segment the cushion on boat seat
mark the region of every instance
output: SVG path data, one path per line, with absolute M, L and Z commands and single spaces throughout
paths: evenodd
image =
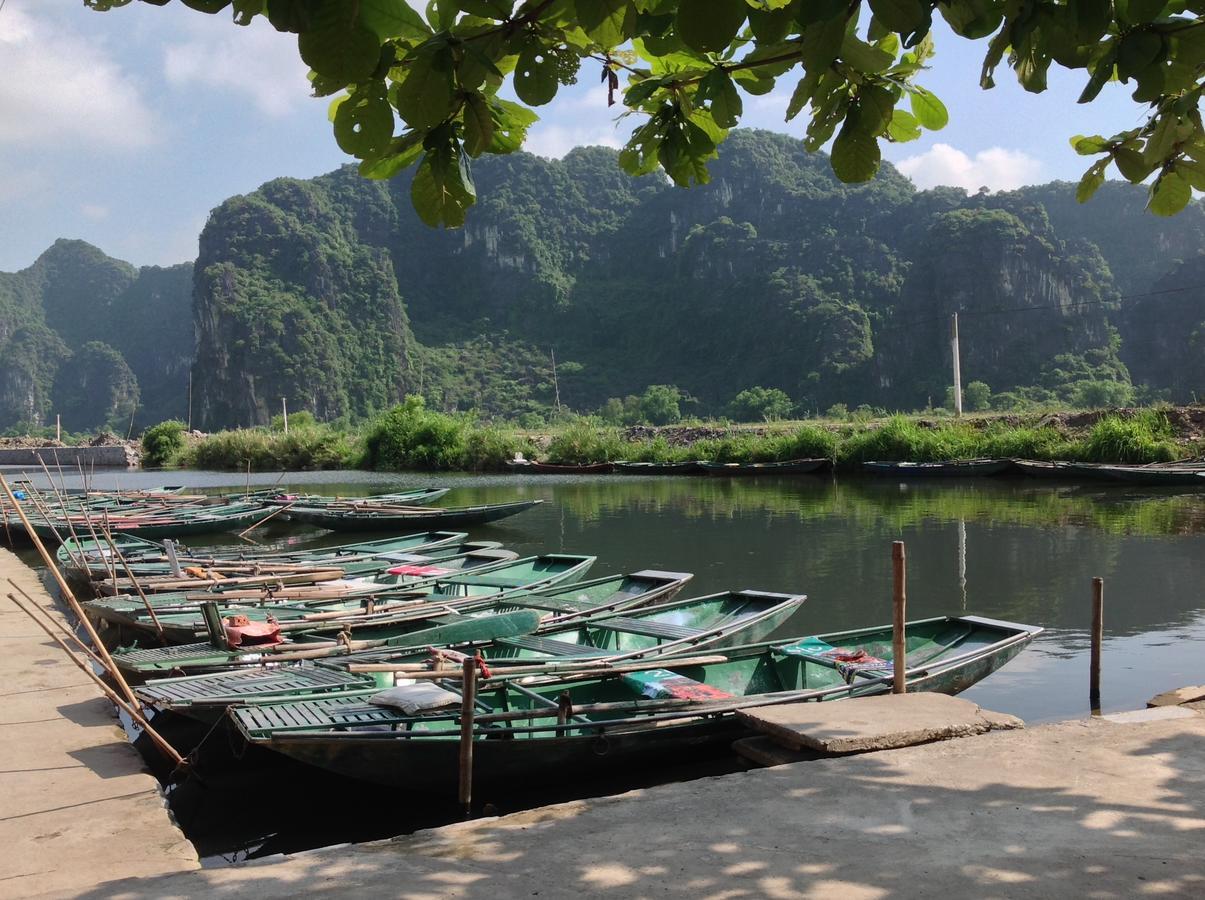
M 450 707 L 459 707 L 462 701 L 459 695 L 431 683 L 420 682 L 415 684 L 401 685 L 382 691 L 370 697 L 368 701 L 372 705 L 396 708 L 409 715 L 446 709 Z
M 652 669 L 623 676 L 623 682 L 639 690 L 642 696 L 653 699 L 679 699 L 705 701 L 713 700 L 732 699 L 733 695 L 720 689 L 665 669 Z

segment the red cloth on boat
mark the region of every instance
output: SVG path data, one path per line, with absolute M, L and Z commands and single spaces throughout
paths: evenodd
M 260 622 L 252 622 L 243 614 L 227 617 L 224 621 L 224 628 L 229 645 L 234 648 L 249 646 L 275 645 L 283 641 L 278 623 L 274 621 Z

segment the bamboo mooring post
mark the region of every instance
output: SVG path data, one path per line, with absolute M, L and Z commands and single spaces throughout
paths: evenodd
M 1099 708 L 1101 669 L 1101 654 L 1103 638 L 1103 578 L 1095 576 L 1092 580 L 1092 615 L 1091 638 L 1090 671 L 1090 699 L 1093 709 Z
M 56 414 L 56 442 L 61 442 L 61 418 L 60 414 Z
M 906 647 L 905 632 L 906 610 L 906 560 L 905 545 L 903 541 L 894 541 L 892 547 L 893 571 L 893 677 L 892 693 L 901 694 L 906 693 Z
M 287 401 L 287 397 L 281 397 L 282 409 L 283 433 L 287 435 L 289 432 L 288 418 Z
M 460 720 L 459 773 L 459 793 L 458 798 L 464 815 L 467 819 L 471 813 L 472 793 L 473 737 L 475 710 L 476 680 L 476 659 L 468 656 L 463 662 L 462 699 Z

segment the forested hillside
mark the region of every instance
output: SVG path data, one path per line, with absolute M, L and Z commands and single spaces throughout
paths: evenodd
M 418 221 L 409 204 L 409 177 L 366 182 L 350 167 L 307 181 L 280 179 L 217 207 L 202 233 L 188 317 L 187 266 L 138 272 L 78 243 L 60 242 L 27 271 L 0 277 L 0 337 L 7 342 L 0 370 L 0 422 L 32 421 L 67 403 L 73 385 L 108 380 L 107 411 L 125 410 L 136 392 L 142 421 L 184 413 L 186 358 L 194 350 L 194 419 L 203 427 L 263 423 L 279 409 L 279 397 L 324 419 L 361 419 L 411 393 L 423 393 L 433 406 L 510 417 L 545 415 L 555 401 L 584 412 L 657 384 L 675 384 L 695 400 L 698 413 L 722 412 L 736 393 L 753 386 L 782 389 L 804 413 L 838 404 L 910 409 L 942 401 L 948 383 L 948 313 L 960 312 L 964 382 L 985 381 L 1001 405 L 1133 396 L 1186 400 L 1205 389 L 1205 213 L 1195 204 L 1172 220 L 1145 213 L 1143 188 L 1108 182 L 1088 205 L 1076 204 L 1073 185 L 1056 183 L 996 195 L 945 188 L 920 192 L 888 165 L 871 184 L 841 185 L 822 155 L 810 155 L 790 136 L 739 130 L 725 143 L 710 184 L 682 191 L 653 176 L 635 180 L 621 173 L 609 148 L 579 148 L 558 161 L 522 154 L 481 159 L 474 172 L 482 199 L 461 231 L 432 230 Z

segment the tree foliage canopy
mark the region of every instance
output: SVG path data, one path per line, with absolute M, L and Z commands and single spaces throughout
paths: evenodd
M 767 94 L 780 80 L 796 80 L 786 119 L 809 110 L 805 144 L 814 151 L 831 141 L 832 169 L 843 182 L 867 181 L 879 169 L 881 141 L 909 141 L 947 124 L 947 109 L 917 81 L 934 50 L 931 29 L 936 14 L 960 37 L 988 42 L 979 83 L 989 89 L 1001 64 L 1007 64 L 1027 91 L 1042 92 L 1052 64 L 1085 73 L 1081 103 L 1091 102 L 1111 79 L 1134 85 L 1133 99 L 1146 110 L 1145 124 L 1110 136 L 1075 136 L 1071 142 L 1079 154 L 1098 157 L 1080 181 L 1081 201 L 1100 187 L 1110 163 L 1135 184 L 1152 176 L 1149 206 L 1155 214 L 1174 215 L 1205 187 L 1205 136 L 1199 111 L 1205 59 L 1205 3 L 1178 0 L 633 0 L 431 0 L 423 17 L 404 0 L 181 0 L 189 8 L 211 14 L 230 8 L 239 25 L 264 15 L 278 31 L 295 33 L 316 96 L 334 96 L 329 113 L 339 147 L 360 160 L 364 176 L 387 179 L 419 160 L 411 191 L 414 208 L 429 225 L 459 226 L 476 197 L 471 160 L 484 154 L 509 154 L 522 146 L 536 107 L 547 104 L 590 63 L 607 86 L 609 101 L 642 118 L 619 159 L 624 170 L 635 175 L 660 169 L 679 186 L 708 181 L 707 163 L 742 114 L 744 94 Z M 89 7 L 106 11 L 131 0 L 84 0 Z M 520 103 L 499 96 L 508 78 Z

